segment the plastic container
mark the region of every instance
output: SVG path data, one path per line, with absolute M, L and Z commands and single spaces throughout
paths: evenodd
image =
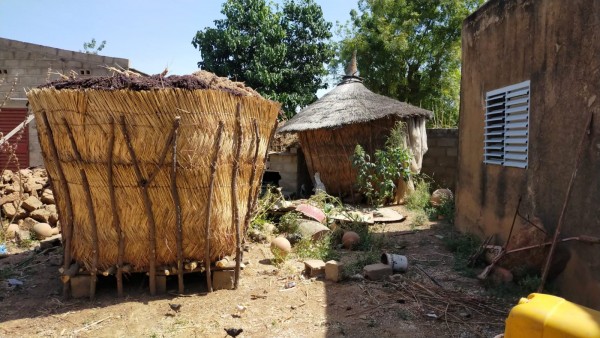
M 590 337 L 600 337 L 600 312 L 573 303 L 559 297 L 544 294 L 532 293 L 526 298 L 521 298 L 518 304 L 511 310 L 506 321 L 505 338 L 525 337 L 532 338 L 541 337 L 545 338 Z
M 408 264 L 407 257 L 402 255 L 383 253 L 381 257 L 381 262 L 388 265 L 392 267 L 393 272 L 406 272 L 408 268 Z

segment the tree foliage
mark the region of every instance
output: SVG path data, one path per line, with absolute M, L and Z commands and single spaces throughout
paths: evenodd
M 348 60 L 353 50 L 357 51 L 359 72 L 367 87 L 375 92 L 435 111 L 437 122 L 446 125 L 455 125 L 457 121 L 460 83 L 460 41 L 462 20 L 485 0 L 359 0 L 359 12 L 355 11 L 351 13 L 351 27 L 347 27 L 346 38 L 338 45 L 340 59 L 333 63 L 335 67 Z
M 281 8 L 263 0 L 226 0 L 221 11 L 225 18 L 214 21 L 215 28 L 208 27 L 198 32 L 191 42 L 200 51 L 202 60 L 197 64 L 200 68 L 213 72 L 220 76 L 226 76 L 234 80 L 242 81 L 268 98 L 281 102 L 288 118 L 294 115 L 297 107 L 303 107 L 316 100 L 316 90 L 327 87 L 321 78 L 327 74 L 326 65 L 333 57 L 333 48 L 330 42 L 332 24 L 324 20 L 321 8 L 312 0 L 285 0 Z
M 87 54 L 97 54 L 104 49 L 104 48 L 106 44 L 106 40 L 103 40 L 97 47 L 97 42 L 94 37 L 90 42 L 84 42 L 83 45 L 84 50 L 83 52 Z

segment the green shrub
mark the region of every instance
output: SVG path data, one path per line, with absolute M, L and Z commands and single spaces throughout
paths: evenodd
M 396 186 L 396 182 L 400 179 L 408 180 L 411 176 L 410 167 L 410 163 L 412 156 L 405 144 L 405 124 L 399 122 L 396 124 L 386 142 L 385 148 L 376 150 L 374 154 L 374 161 L 372 161 L 370 155 L 366 153 L 360 144 L 357 144 L 352 159 L 352 163 L 357 171 L 357 184 L 359 191 L 366 196 L 369 204 L 373 206 L 380 206 L 386 204 L 393 196 Z
M 289 234 L 294 234 L 298 233 L 298 231 L 301 215 L 297 212 L 288 212 L 281 216 L 277 228 L 279 233 L 282 234 L 284 233 Z
M 413 181 L 415 185 L 415 191 L 408 195 L 406 199 L 406 207 L 411 210 L 424 210 L 430 206 L 430 183 L 423 177 L 416 177 Z

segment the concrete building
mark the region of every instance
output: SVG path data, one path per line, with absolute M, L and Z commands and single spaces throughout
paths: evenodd
M 26 90 L 60 78 L 59 73 L 69 76 L 84 77 L 105 76 L 111 73 L 106 67 L 112 67 L 128 69 L 130 64 L 128 59 L 89 54 L 44 46 L 4 38 L 0 38 L 0 101 L 0 132 L 6 134 L 14 129 L 27 118 L 27 101 L 25 93 Z M 16 152 L 19 163 L 19 167 L 23 168 L 43 165 L 42 156 L 33 119 L 28 125 L 23 133 L 11 137 L 10 141 L 14 142 L 18 140 Z M 6 151 L 0 151 L 0 168 L 4 168 L 8 158 Z M 9 167 L 15 168 L 14 160 Z
M 600 1 L 576 0 L 490 0 L 464 21 L 462 32 L 462 67 L 456 224 L 462 230 L 476 233 L 483 237 L 495 234 L 497 244 L 503 244 L 507 239 L 516 210 L 526 218 L 539 220 L 546 232 L 546 238 L 552 238 L 560 218 L 572 174 L 577 171 L 565 212 L 560 238 L 583 235 L 600 237 L 600 212 L 596 209 L 600 203 L 600 78 L 600 41 L 597 37 L 600 24 Z M 600 247 L 573 240 L 558 246 L 569 253 L 568 261 L 555 281 L 560 295 L 580 304 L 600 309 Z M 592 116 L 594 121 L 588 130 L 588 124 Z

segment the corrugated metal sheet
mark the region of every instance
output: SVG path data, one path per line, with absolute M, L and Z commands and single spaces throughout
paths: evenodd
M 18 125 L 25 120 L 27 113 L 27 109 L 21 108 L 2 108 L 0 111 L 0 132 L 6 134 L 13 130 Z M 24 131 L 12 137 L 8 142 L 11 146 L 15 146 L 15 141 L 19 140 L 16 144 L 16 153 L 18 160 L 18 167 L 23 168 L 27 168 L 29 165 L 29 137 L 28 126 L 26 126 Z M 17 163 L 13 160 L 7 165 L 10 156 L 3 145 L 0 149 L 0 170 L 7 168 L 13 170 L 17 169 Z

